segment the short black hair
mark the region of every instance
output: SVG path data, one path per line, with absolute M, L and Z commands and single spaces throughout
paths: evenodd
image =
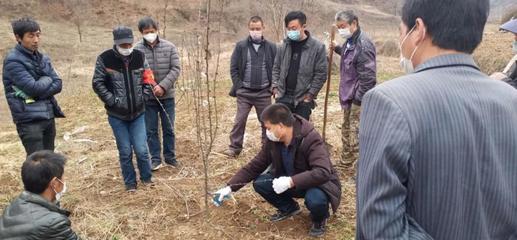
M 12 30 L 13 28 L 13 33 L 19 37 L 22 38 L 24 37 L 25 33 L 29 33 L 34 32 L 41 31 L 41 29 L 39 25 L 33 18 L 28 17 L 24 17 L 19 19 L 11 21 Z
M 299 21 L 301 25 L 305 25 L 307 20 L 307 18 L 305 14 L 301 11 L 291 11 L 286 15 L 284 20 L 285 24 L 285 27 L 288 27 L 289 22 L 293 21 L 294 20 L 299 20 Z
M 264 24 L 263 19 L 259 16 L 252 16 L 249 21 L 248 24 L 248 25 L 253 22 L 262 22 L 260 23 Z
M 402 22 L 411 30 L 416 23 L 416 18 L 421 18 L 427 28 L 427 33 L 431 36 L 433 44 L 443 49 L 454 50 L 471 54 L 481 42 L 485 24 L 487 20 L 490 8 L 489 5 L 489 0 L 406 0 L 402 8 Z
M 155 20 L 148 16 L 139 20 L 138 24 L 138 28 L 141 33 L 144 31 L 142 30 L 152 27 L 157 30 L 158 30 L 158 24 Z
M 269 106 L 264 109 L 261 115 L 261 120 L 264 122 L 268 121 L 272 124 L 277 124 L 281 123 L 286 126 L 290 127 L 293 126 L 295 120 L 293 115 L 289 108 L 285 105 L 281 103 L 276 103 Z
M 53 152 L 48 150 L 43 150 L 35 152 L 28 156 L 25 162 L 23 163 L 21 171 L 22 179 L 24 186 L 25 190 L 32 193 L 39 194 L 43 193 L 48 186 L 51 180 L 55 177 L 61 179 L 63 175 L 64 171 L 64 166 L 66 162 L 66 158 L 62 155 Z

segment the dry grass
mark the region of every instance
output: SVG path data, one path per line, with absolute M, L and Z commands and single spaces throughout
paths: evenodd
M 103 107 L 91 89 L 91 80 L 96 56 L 104 49 L 111 47 L 111 33 L 109 28 L 89 27 L 85 29 L 85 41 L 80 45 L 72 24 L 45 21 L 40 23 L 44 29 L 43 51 L 49 53 L 64 82 L 64 88 L 58 99 L 68 118 L 57 120 L 57 139 L 58 151 L 67 155 L 69 159 L 66 169 L 66 178 L 70 188 L 63 200 L 64 207 L 72 210 L 73 229 L 88 239 L 305 239 L 309 226 L 308 213 L 305 209 L 303 214 L 285 222 L 273 224 L 267 221 L 267 216 L 275 211 L 248 186 L 235 194 L 238 203 L 229 203 L 220 208 L 210 207 L 210 215 L 206 216 L 202 211 L 204 207 L 204 198 L 202 165 L 195 142 L 195 129 L 192 125 L 192 106 L 187 105 L 184 99 L 178 103 L 176 121 L 177 153 L 182 165 L 179 169 L 168 168 L 162 169 L 155 174 L 156 186 L 152 188 L 142 188 L 135 194 L 128 194 L 124 191 L 114 139 Z M 234 172 L 250 160 L 259 149 L 259 125 L 255 114 L 250 114 L 242 155 L 236 159 L 229 159 L 218 153 L 226 149 L 236 107 L 235 100 L 227 96 L 230 82 L 227 78 L 228 60 L 232 46 L 231 42 L 225 42 L 221 68 L 225 76 L 219 83 L 218 99 L 221 116 L 221 128 L 216 140 L 215 152 L 210 155 L 210 187 L 212 191 L 224 185 Z M 19 174 L 24 152 L 9 113 L 5 100 L 0 102 L 0 165 L 3 169 L 0 173 L 0 209 L 4 208 L 23 190 Z M 339 213 L 331 218 L 326 239 L 352 239 L 355 231 L 355 184 L 350 178 L 352 172 L 343 172 L 341 178 L 343 186 L 343 196 Z M 478 60 L 484 69 L 497 69 L 505 62 L 509 51 L 507 36 L 496 32 L 494 27 L 489 27 L 485 36 L 485 41 L 476 53 Z M 341 144 L 340 134 L 342 115 L 337 96 L 338 77 L 334 76 L 331 83 L 332 87 L 329 104 L 328 142 L 333 146 L 330 150 L 333 162 L 338 159 Z M 397 57 L 378 56 L 378 73 L 379 83 L 401 75 Z M 398 41 L 398 32 L 394 24 L 383 28 L 373 23 L 378 29 L 363 26 L 375 41 Z M 4 53 L 14 45 L 6 18 L 0 18 L 0 53 Z M 323 114 L 323 96 L 319 95 L 318 106 L 312 116 L 316 128 L 321 130 Z M 67 142 L 63 137 L 76 131 Z M 0 91 L 0 98 L 5 99 L 4 92 Z

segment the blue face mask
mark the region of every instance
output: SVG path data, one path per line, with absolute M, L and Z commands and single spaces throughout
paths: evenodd
M 287 31 L 287 36 L 290 40 L 295 41 L 299 41 L 301 37 L 300 31 L 296 30 L 289 30 L 291 31 Z

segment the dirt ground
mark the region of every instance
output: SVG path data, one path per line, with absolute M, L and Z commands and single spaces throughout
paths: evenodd
M 56 97 L 68 118 L 57 120 L 56 150 L 68 156 L 65 176 L 69 189 L 62 202 L 64 207 L 72 211 L 72 228 L 86 239 L 306 239 L 310 223 L 306 208 L 301 215 L 280 223 L 271 223 L 266 219 L 275 211 L 248 185 L 235 194 L 236 202 L 229 201 L 219 208 L 209 205 L 209 214 L 204 213 L 203 165 L 198 155 L 192 116 L 192 106 L 186 104 L 181 91 L 178 90 L 176 124 L 177 155 L 182 167 L 161 169 L 153 175 L 156 185 L 152 188 L 141 188 L 134 194 L 125 193 L 119 166 L 115 142 L 104 109 L 91 88 L 91 80 L 96 56 L 104 49 L 111 47 L 111 34 L 109 28 L 101 29 L 86 28 L 86 41 L 81 43 L 56 39 L 77 39 L 73 27 L 66 28 L 54 22 L 41 22 L 45 29 L 42 51 L 49 53 L 64 82 L 63 92 Z M 236 108 L 235 100 L 227 95 L 230 84 L 227 74 L 227 68 L 223 68 L 225 73 L 219 82 L 217 94 L 221 119 L 214 151 L 210 156 L 209 186 L 212 192 L 223 186 L 233 173 L 250 160 L 259 150 L 260 132 L 256 114 L 250 114 L 243 152 L 237 159 L 230 159 L 219 153 L 226 149 L 229 142 L 228 138 Z M 20 169 L 25 153 L 19 140 L 5 100 L 1 100 L 0 108 L 0 209 L 4 209 L 23 189 L 20 177 Z M 353 239 L 355 228 L 355 185 L 350 171 L 343 171 L 341 175 L 343 190 L 342 201 L 338 212 L 330 218 L 325 239 Z M 504 67 L 504 58 L 509 60 L 511 37 L 497 32 L 494 26 L 487 28 L 487 39 L 476 53 L 480 57 L 483 68 L 492 70 Z M 330 96 L 328 138 L 332 160 L 337 161 L 341 149 L 340 134 L 342 116 L 337 97 L 338 78 L 334 76 L 331 83 L 332 91 Z M 378 77 L 380 82 L 391 79 L 401 74 L 398 64 L 398 58 L 378 56 Z M 6 19 L 0 19 L 0 50 L 3 60 L 6 50 L 15 45 Z M 318 106 L 312 116 L 316 128 L 321 130 L 323 115 L 323 95 L 317 100 Z M 389 33 L 393 41 L 398 41 L 396 33 Z M 0 99 L 6 99 L 1 86 Z

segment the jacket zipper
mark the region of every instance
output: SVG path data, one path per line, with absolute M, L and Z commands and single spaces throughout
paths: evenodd
M 134 95 L 129 93 L 132 93 L 132 88 L 131 84 L 132 78 L 130 72 L 129 74 L 129 69 L 128 64 L 125 64 L 126 74 L 127 77 L 126 78 L 127 80 L 125 81 L 126 85 L 126 93 L 128 101 L 128 106 L 130 111 L 130 115 L 132 118 L 133 114 L 133 100 L 132 95 Z

